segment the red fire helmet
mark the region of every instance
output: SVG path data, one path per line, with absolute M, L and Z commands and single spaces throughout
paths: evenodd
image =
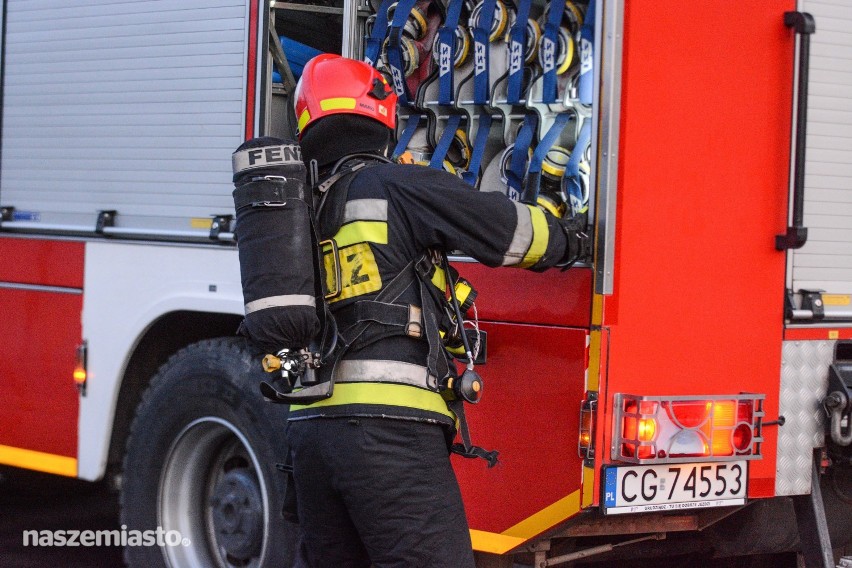
M 395 129 L 397 96 L 385 78 L 375 69 L 367 63 L 342 57 L 335 54 L 321 54 L 308 61 L 304 68 L 295 90 L 295 111 L 298 123 L 299 138 L 311 123 L 326 116 L 344 113 L 358 114 L 378 121 L 390 129 Z

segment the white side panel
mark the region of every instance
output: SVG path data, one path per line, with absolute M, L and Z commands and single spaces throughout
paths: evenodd
M 232 211 L 230 154 L 242 140 L 246 56 L 247 0 L 82 0 L 7 0 L 6 60 L 2 142 L 2 202 L 19 210 L 19 220 L 80 226 L 92 231 L 99 210 L 118 210 L 116 226 L 189 230 L 192 219 Z
M 823 289 L 829 292 L 852 293 L 852 2 L 832 0 L 800 0 L 800 10 L 811 13 L 815 17 L 816 31 L 811 40 L 807 142 L 805 225 L 809 230 L 809 240 L 803 248 L 793 253 L 793 289 Z
M 243 315 L 243 303 L 237 249 L 105 242 L 88 242 L 85 253 L 85 288 L 83 312 L 83 336 L 88 342 L 88 364 L 89 376 L 86 396 L 81 398 L 79 422 L 78 473 L 80 478 L 92 480 L 100 478 L 105 470 L 110 436 L 120 384 L 128 359 L 139 338 L 152 323 L 165 314 L 181 310 Z

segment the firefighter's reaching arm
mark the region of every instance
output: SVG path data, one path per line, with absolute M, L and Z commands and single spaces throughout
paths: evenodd
M 582 221 L 557 218 L 539 207 L 510 201 L 502 192 L 476 191 L 456 177 L 435 169 L 412 165 L 395 167 L 404 169 L 404 175 L 396 175 L 388 192 L 390 204 L 411 225 L 415 248 L 423 249 L 458 250 L 491 267 L 508 266 L 540 270 L 555 266 L 566 266 L 583 257 L 586 238 Z M 379 168 L 361 173 L 364 177 L 376 175 L 376 182 L 389 183 Z

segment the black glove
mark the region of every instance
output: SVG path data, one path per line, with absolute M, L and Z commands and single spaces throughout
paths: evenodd
M 577 262 L 588 257 L 590 236 L 586 233 L 586 225 L 585 216 L 576 216 L 557 219 L 565 237 L 566 243 L 564 255 L 555 265 L 564 271 L 567 270 Z

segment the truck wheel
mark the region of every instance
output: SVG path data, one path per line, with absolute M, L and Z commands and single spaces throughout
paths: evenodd
M 259 366 L 238 338 L 222 338 L 195 343 L 179 351 L 158 371 L 144 395 L 133 421 L 124 458 L 121 497 L 121 520 L 129 537 L 124 558 L 130 567 L 167 566 L 171 568 L 248 568 L 292 565 L 296 527 L 284 521 L 281 514 L 286 484 L 285 475 L 277 470 L 276 463 L 283 462 L 287 452 L 284 436 L 287 408 L 265 402 L 259 392 Z

